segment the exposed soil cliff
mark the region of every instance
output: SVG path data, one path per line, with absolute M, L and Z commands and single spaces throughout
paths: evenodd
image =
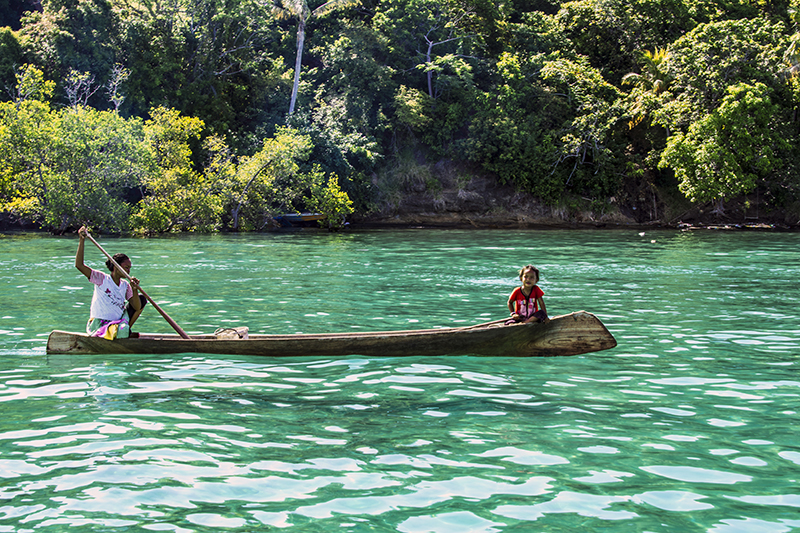
M 603 202 L 600 211 L 593 210 L 591 199 L 575 198 L 571 206 L 548 206 L 530 195 L 516 190 L 512 186 L 498 184 L 494 177 L 464 172 L 445 162 L 441 162 L 422 172 L 418 170 L 400 177 L 376 177 L 373 182 L 380 194 L 377 203 L 379 208 L 368 215 L 354 215 L 350 219 L 354 226 L 399 226 L 510 228 L 560 227 L 711 227 L 765 229 L 800 229 L 800 217 L 782 211 L 772 210 L 755 195 L 726 202 L 724 212 L 715 211 L 711 206 L 690 206 L 687 201 L 669 202 L 654 194 L 647 198 L 626 193 L 623 198 L 611 198 L 609 202 Z

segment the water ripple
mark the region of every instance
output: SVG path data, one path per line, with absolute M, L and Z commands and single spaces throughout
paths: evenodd
M 503 307 L 523 251 L 541 258 L 549 310 L 597 309 L 621 344 L 616 350 L 588 356 L 534 360 L 510 358 L 290 358 L 278 360 L 186 354 L 173 356 L 46 356 L 43 337 L 73 304 L 80 313 L 69 328 L 81 329 L 88 291 L 69 268 L 75 242 L 51 238 L 0 245 L 3 315 L 0 322 L 0 480 L 0 531 L 83 530 L 257 531 L 274 528 L 302 531 L 433 531 L 437 532 L 546 531 L 785 531 L 799 527 L 800 448 L 795 434 L 800 406 L 798 296 L 792 284 L 799 274 L 796 236 L 745 237 L 735 243 L 725 236 L 659 235 L 655 247 L 634 234 L 551 232 L 476 232 L 442 235 L 400 232 L 387 240 L 383 234 L 278 237 L 270 235 L 113 242 L 174 263 L 170 271 L 136 258 L 143 278 L 165 280 L 152 289 L 192 331 L 238 321 L 269 332 L 318 331 L 335 322 L 341 329 L 427 327 L 486 320 Z M 323 270 L 330 289 L 308 310 L 306 287 L 314 286 Z M 42 264 L 54 279 L 48 288 L 38 278 Z M 208 279 L 218 274 L 218 290 L 208 293 Z M 37 267 L 21 258 L 48 256 Z M 62 316 L 48 317 L 41 309 L 62 309 Z M 253 290 L 241 307 L 243 283 Z

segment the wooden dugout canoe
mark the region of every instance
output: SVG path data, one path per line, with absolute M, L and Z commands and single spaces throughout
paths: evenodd
M 462 327 L 420 330 L 277 335 L 271 334 L 254 334 L 245 339 L 228 338 L 212 335 L 193 335 L 188 340 L 173 334 L 142 334 L 137 338 L 111 340 L 62 331 L 53 331 L 48 338 L 47 354 L 154 354 L 199 353 L 268 356 L 333 356 L 352 355 L 375 356 L 429 356 L 462 355 L 526 357 L 543 357 L 576 355 L 613 348 L 618 343 L 598 318 L 590 313 L 580 311 L 552 318 L 547 324 L 535 323 L 505 325 L 500 321 Z

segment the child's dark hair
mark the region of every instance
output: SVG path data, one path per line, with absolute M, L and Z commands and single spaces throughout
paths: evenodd
M 519 272 L 519 277 L 521 281 L 526 271 L 530 270 L 534 271 L 538 279 L 542 278 L 541 277 L 538 268 L 532 265 L 527 265 L 523 267 L 522 267 Z
M 120 265 L 124 262 L 129 260 L 129 258 L 126 254 L 122 253 L 117 253 L 112 256 L 113 260 L 119 265 Z M 109 270 L 113 273 L 115 268 L 111 260 L 107 260 L 105 264 Z

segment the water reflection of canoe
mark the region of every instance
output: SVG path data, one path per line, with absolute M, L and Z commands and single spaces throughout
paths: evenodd
M 347 333 L 268 335 L 260 334 L 250 335 L 246 338 L 225 338 L 221 335 L 196 335 L 186 340 L 175 334 L 142 334 L 137 338 L 108 340 L 77 333 L 54 331 L 50 334 L 47 345 L 47 353 L 161 354 L 194 352 L 201 353 L 267 356 L 330 356 L 353 355 L 376 356 L 428 356 L 459 355 L 540 357 L 576 355 L 613 348 L 618 343 L 598 318 L 588 312 L 580 311 L 571 314 L 555 317 L 545 324 L 538 323 L 505 325 L 499 321 L 463 327 L 419 330 Z

